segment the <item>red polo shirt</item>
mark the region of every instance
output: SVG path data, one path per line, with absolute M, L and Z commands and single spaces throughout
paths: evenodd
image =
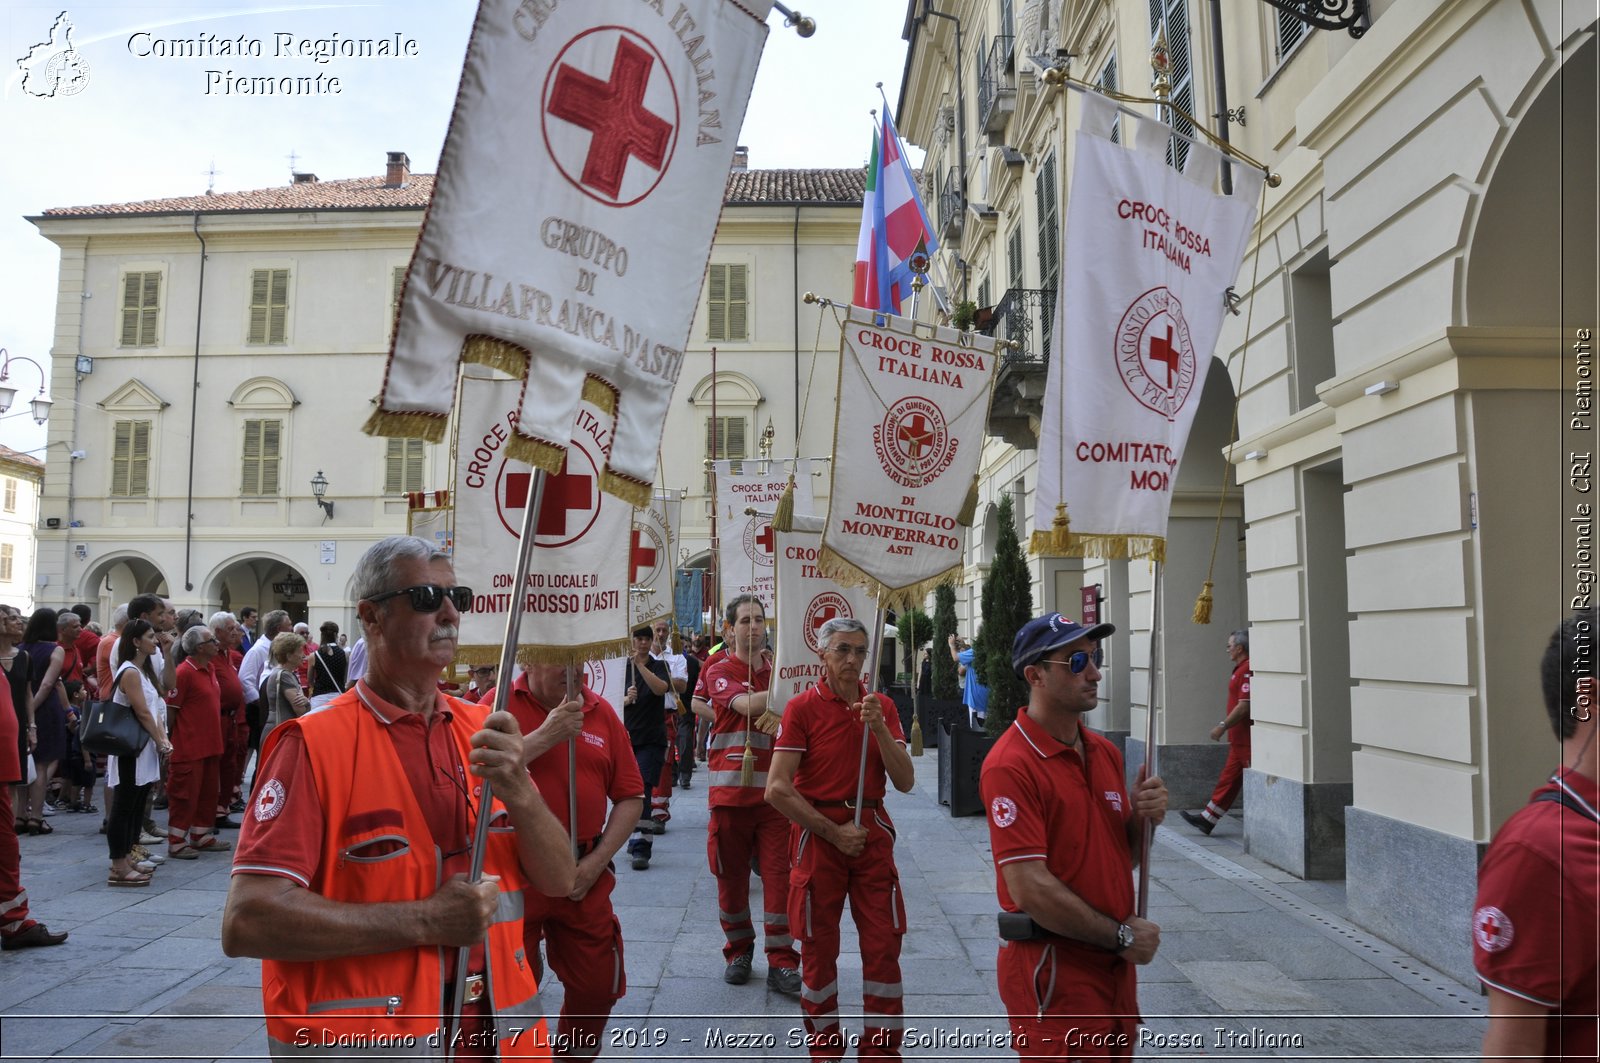
M 1600 788 L 1584 775 L 1562 768 L 1532 796 L 1562 791 L 1584 811 L 1573 811 L 1559 803 L 1535 800 L 1512 816 L 1496 834 L 1480 866 L 1477 898 L 1472 922 L 1474 963 L 1478 976 L 1486 985 L 1565 1014 L 1551 1025 L 1543 1056 L 1552 1060 L 1595 1060 L 1597 1051 L 1596 1013 L 1600 1013 L 1600 834 Z
M 174 711 L 168 713 L 172 724 L 172 760 L 176 762 L 191 761 L 220 756 L 223 751 L 221 720 L 221 693 L 215 665 L 200 669 L 189 659 L 185 659 L 176 670 L 177 694 L 170 703 Z
M 694 696 L 710 703 L 716 713 L 707 750 L 710 779 L 708 802 L 710 807 L 760 807 L 765 805 L 764 788 L 772 753 L 772 737 L 754 727 L 754 721 L 731 708 L 729 704 L 734 697 L 750 692 L 766 691 L 770 687 L 771 667 L 760 663 L 754 668 L 730 654 L 706 666 L 702 671 Z M 754 785 L 746 787 L 738 785 L 747 733 L 757 778 Z
M 595 841 L 604 830 L 609 804 L 643 796 L 644 788 L 627 731 L 613 707 L 586 686 L 582 691 L 583 726 L 577 742 L 578 796 L 578 840 L 585 843 Z M 545 801 L 564 828 L 568 826 L 569 757 L 567 744 L 562 742 L 529 764 L 529 773 Z M 525 735 L 542 725 L 549 713 L 528 690 L 526 673 L 517 675 L 507 706 Z M 493 704 L 495 693 L 493 687 L 483 695 L 482 703 Z
M 1249 660 L 1247 656 L 1239 661 L 1230 677 L 1225 715 L 1230 714 L 1240 701 L 1250 699 L 1251 670 Z M 1248 749 L 1251 742 L 1251 730 L 1253 723 L 1247 710 L 1245 719 L 1227 730 L 1230 744 Z
M 811 801 L 854 800 L 856 793 L 863 729 L 858 713 L 834 694 L 824 680 L 791 699 L 784 708 L 774 749 L 805 753 L 794 775 L 794 785 L 800 795 Z M 877 741 L 868 737 L 864 798 L 882 801 L 886 791 L 886 772 Z M 898 743 L 905 743 L 899 718 L 891 697 L 880 693 L 886 725 Z M 869 690 L 861 683 L 859 696 L 864 697 Z

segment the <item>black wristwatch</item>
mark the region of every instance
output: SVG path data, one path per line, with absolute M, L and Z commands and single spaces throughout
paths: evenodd
M 1117 930 L 1117 945 L 1115 951 L 1119 954 L 1132 946 L 1134 942 L 1134 931 L 1127 923 L 1119 923 Z

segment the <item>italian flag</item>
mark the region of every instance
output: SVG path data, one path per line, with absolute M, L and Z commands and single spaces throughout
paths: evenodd
M 910 261 L 915 254 L 924 260 L 938 249 L 938 243 L 916 193 L 912 172 L 904 156 L 903 147 L 885 102 L 882 128 L 874 131 L 871 157 L 868 165 L 862 218 L 855 266 L 853 304 L 882 313 L 899 314 L 914 273 Z

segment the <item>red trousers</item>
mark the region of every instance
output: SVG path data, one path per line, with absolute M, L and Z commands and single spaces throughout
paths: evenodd
M 789 921 L 801 943 L 802 1007 L 808 1047 L 812 1060 L 841 1060 L 847 1051 L 839 1020 L 837 963 L 843 907 L 847 896 L 859 938 L 863 977 L 863 1036 L 857 1047 L 857 1059 L 900 1059 L 903 1024 L 903 995 L 899 958 L 906 925 L 905 909 L 893 856 L 894 834 L 868 809 L 861 822 L 870 832 L 865 850 L 852 860 L 831 844 L 796 826 L 792 828 Z M 837 815 L 841 822 L 852 815 L 848 809 L 826 809 L 824 815 Z
M 998 991 L 1009 1016 L 1014 1050 L 1024 1059 L 1076 1063 L 1081 1060 L 1132 1059 L 1139 1021 L 1134 967 L 1110 954 L 1046 941 L 1001 941 L 997 963 Z
M 249 724 L 242 707 L 235 718 L 223 718 L 224 750 L 221 761 L 217 815 L 225 815 L 241 785 L 244 771 L 249 755 Z
M 21 885 L 19 840 L 16 832 L 10 784 L 0 784 L 0 937 L 10 937 L 26 931 L 36 922 L 30 918 L 27 894 Z
M 755 855 L 763 889 L 765 952 L 769 967 L 794 968 L 800 965 L 791 934 L 788 908 L 789 878 L 787 857 L 788 819 L 766 804 L 758 806 L 716 806 L 711 808 L 707 844 L 709 866 L 717 881 L 720 922 L 725 935 L 724 958 L 728 961 L 754 949 L 754 931 L 749 904 L 751 857 Z
M 1251 749 L 1250 744 L 1230 743 L 1228 756 L 1210 800 L 1203 812 L 1204 817 L 1213 822 L 1219 821 L 1226 813 L 1242 791 L 1243 773 L 1251 764 Z
M 536 955 L 541 941 L 545 941 L 548 964 L 564 985 L 564 999 L 554 1044 L 557 1058 L 586 1060 L 599 1056 L 607 1020 L 615 1004 L 626 992 L 626 982 L 622 934 L 610 900 L 616 878 L 606 869 L 581 901 L 547 897 L 532 889 L 525 891 L 524 940 L 529 955 Z
M 171 762 L 169 768 L 168 789 L 168 837 L 182 837 L 187 833 L 196 836 L 209 833 L 214 825 L 219 789 L 219 774 L 222 757 L 218 755 L 199 759 Z

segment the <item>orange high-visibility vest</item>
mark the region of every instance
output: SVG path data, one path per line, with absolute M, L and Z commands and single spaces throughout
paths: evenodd
M 360 903 L 422 900 L 434 894 L 444 880 L 444 862 L 383 723 L 350 690 L 321 711 L 279 725 L 262 751 L 263 757 L 289 728 L 300 730 L 326 820 L 322 858 L 311 890 L 332 900 Z M 457 949 L 419 946 L 385 953 L 315 961 L 262 960 L 262 989 L 270 1052 L 275 1058 L 308 1055 L 440 1057 L 451 1053 L 441 1021 L 454 1005 L 444 990 L 454 977 Z M 504 806 L 494 801 L 483 872 L 499 876 L 500 898 L 485 948 L 490 1006 L 501 1058 L 551 1059 L 549 1041 L 534 973 L 523 947 L 523 890 L 528 887 Z M 463 765 L 468 762 L 471 736 L 481 727 L 489 709 L 450 698 L 450 731 Z M 474 801 L 482 793 L 470 782 Z

